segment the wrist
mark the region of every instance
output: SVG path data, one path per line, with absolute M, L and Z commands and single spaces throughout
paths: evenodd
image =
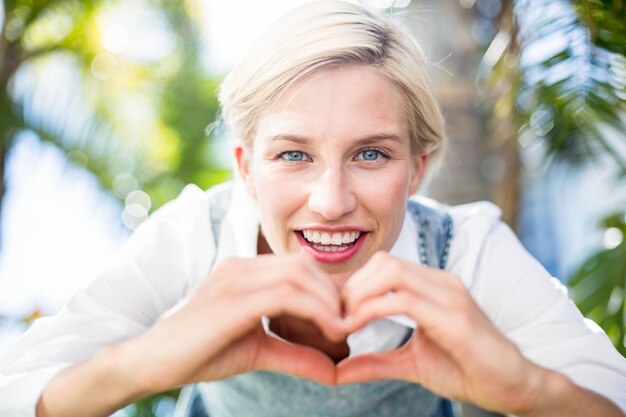
M 552 417 L 563 416 L 572 417 L 576 416 L 585 417 L 589 416 L 618 417 L 625 417 L 624 413 L 610 400 L 599 394 L 577 385 L 568 377 L 560 373 L 542 368 L 544 371 L 541 388 L 532 405 L 532 407 L 526 411 L 517 415 L 527 417 Z
M 568 398 L 568 393 L 574 386 L 568 377 L 560 373 L 544 368 L 540 368 L 541 372 L 533 399 L 529 404 L 529 407 L 523 412 L 519 414 L 520 416 L 533 417 L 556 415 L 561 411 L 563 406 L 562 401 L 563 398 Z
M 518 416 L 531 416 L 535 409 L 539 408 L 550 377 L 550 371 L 529 361 L 524 361 L 527 366 L 524 371 L 518 371 L 524 376 L 522 385 L 518 386 L 514 395 L 515 399 L 512 404 L 514 406 L 502 411 Z
M 103 348 L 98 354 L 101 366 L 109 370 L 111 377 L 112 384 L 111 389 L 120 390 L 120 394 L 125 398 L 125 402 L 129 403 L 156 393 L 160 391 L 151 385 L 149 379 L 144 376 L 144 369 L 135 354 L 136 348 L 131 340 Z
M 41 417 L 54 417 L 58 416 L 69 417 L 104 416 L 109 415 L 128 404 L 150 394 L 148 390 L 141 386 L 133 376 L 133 368 L 124 365 L 127 361 L 120 353 L 119 345 L 113 345 L 102 349 L 89 359 L 70 366 L 59 373 L 45 387 L 36 405 L 36 416 Z

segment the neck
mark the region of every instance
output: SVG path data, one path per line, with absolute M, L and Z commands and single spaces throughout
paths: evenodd
M 257 254 L 261 255 L 262 254 L 272 254 L 273 252 L 270 247 L 262 233 L 259 231 L 258 235 L 257 244 Z
M 280 316 L 270 321 L 270 329 L 282 338 L 291 342 L 311 347 L 320 350 L 332 359 L 336 363 L 346 358 L 349 354 L 349 347 L 345 339 L 338 342 L 329 341 L 317 327 L 312 322 L 303 320 L 292 316 Z

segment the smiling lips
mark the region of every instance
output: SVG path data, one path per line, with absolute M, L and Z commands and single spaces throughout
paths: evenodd
M 344 262 L 351 258 L 358 250 L 361 246 L 366 234 L 358 230 L 338 232 L 331 232 L 312 230 L 302 230 L 296 234 L 303 249 L 314 256 L 316 260 L 326 263 L 339 263 Z

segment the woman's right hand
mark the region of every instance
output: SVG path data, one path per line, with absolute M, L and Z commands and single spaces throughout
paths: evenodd
M 228 259 L 218 265 L 204 283 L 180 306 L 156 322 L 154 326 L 140 336 L 117 346 L 116 354 L 128 367 L 133 369 L 140 385 L 150 392 L 158 392 L 194 382 L 216 380 L 253 370 L 269 370 L 289 373 L 328 384 L 334 382 L 335 366 L 331 359 L 316 349 L 287 342 L 267 334 L 261 324 L 261 316 L 273 317 L 287 315 L 314 322 L 329 340 L 336 341 L 345 337 L 340 321 L 341 305 L 339 292 L 328 276 L 306 254 L 292 254 L 283 256 L 265 255 L 250 259 Z

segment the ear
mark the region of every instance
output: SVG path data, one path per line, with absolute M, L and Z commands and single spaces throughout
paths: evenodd
M 250 169 L 251 167 L 251 151 L 242 145 L 236 145 L 234 149 L 234 155 L 238 170 L 244 181 L 244 183 L 248 192 L 252 197 L 256 199 L 256 189 Z
M 429 159 L 429 154 L 425 153 L 414 157 L 413 160 L 413 171 L 411 179 L 409 185 L 409 195 L 416 193 L 423 179 Z

